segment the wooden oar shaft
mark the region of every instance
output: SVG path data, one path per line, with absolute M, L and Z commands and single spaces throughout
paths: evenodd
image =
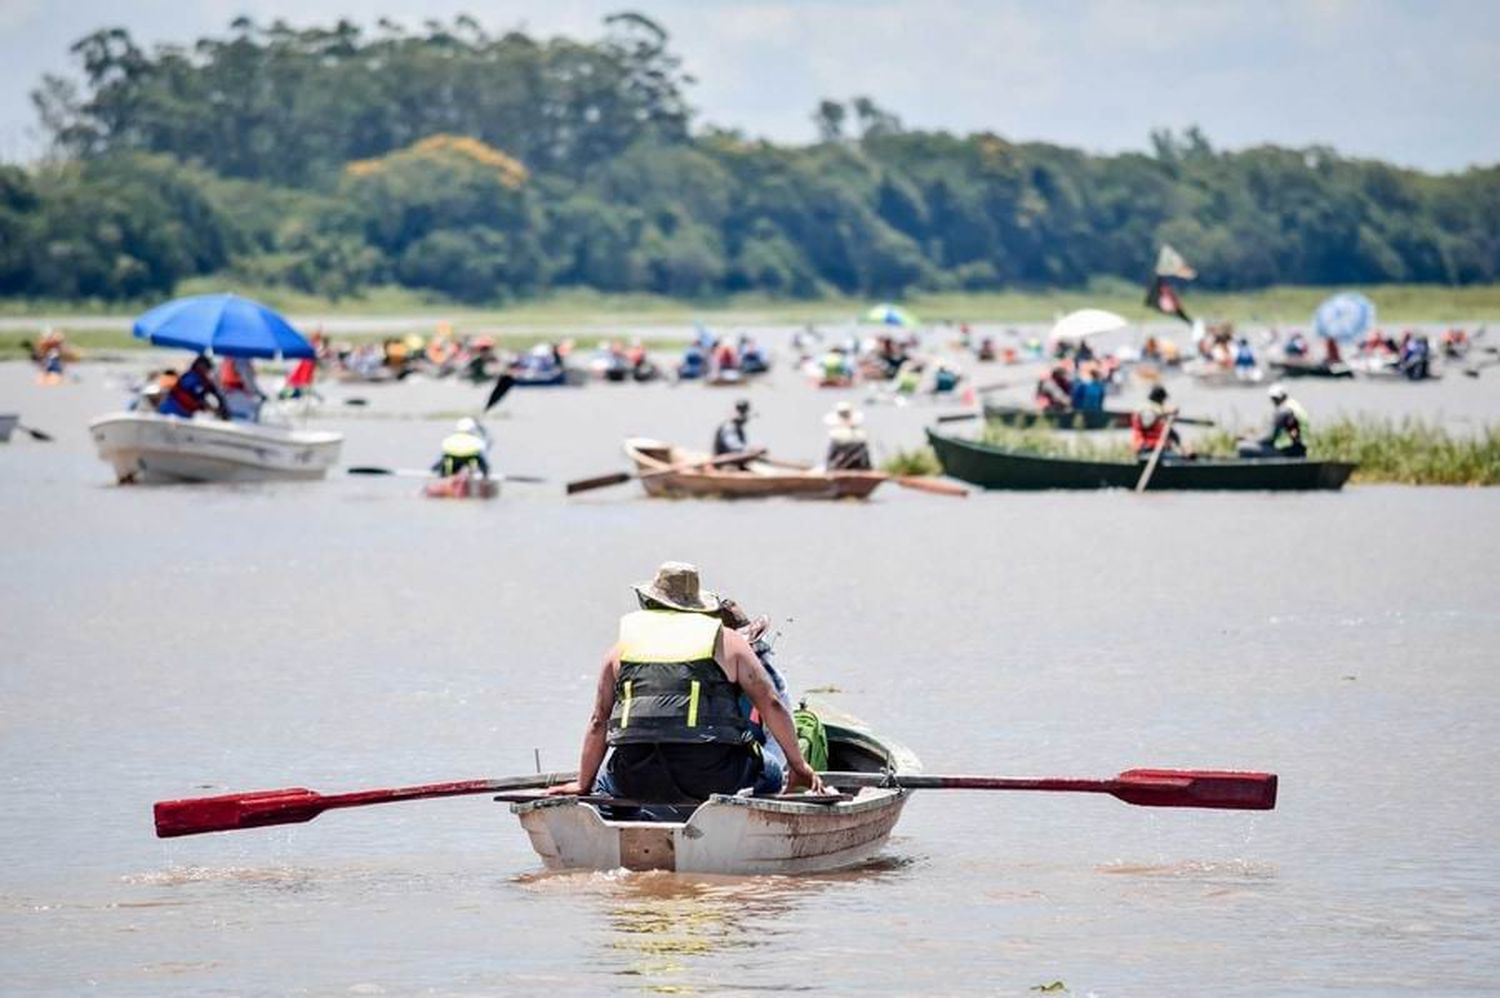
M 154 806 L 156 835 L 163 838 L 310 821 L 326 810 L 408 800 L 488 793 L 547 786 L 576 779 L 576 773 L 566 772 L 496 779 L 474 780 L 358 791 L 340 794 L 324 795 L 305 788 L 289 788 L 156 802 Z
M 688 462 L 683 462 L 664 468 L 636 474 L 621 472 L 566 483 L 566 493 L 571 494 L 617 484 L 622 484 L 633 479 L 648 480 L 702 468 L 749 461 L 765 455 L 765 448 L 759 447 L 742 452 L 736 452 Z
M 901 774 L 828 772 L 821 774 L 826 785 L 889 787 L 908 789 L 947 789 L 1105 793 L 1137 806 L 1267 810 L 1275 807 L 1278 780 L 1275 774 L 1252 772 L 1136 769 L 1125 772 L 1112 779 L 1044 778 L 1014 778 L 968 775 Z

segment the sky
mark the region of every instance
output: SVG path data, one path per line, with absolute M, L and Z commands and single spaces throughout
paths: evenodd
M 697 83 L 689 92 L 699 120 L 788 143 L 813 141 L 812 111 L 820 99 L 868 95 L 913 128 L 995 132 L 1011 140 L 1047 141 L 1097 152 L 1146 150 L 1153 128 L 1199 125 L 1216 147 L 1327 144 L 1347 155 L 1377 158 L 1438 173 L 1500 162 L 1500 0 L 875 0 L 471 0 L 5 0 L 0 0 L 0 160 L 32 159 L 44 146 L 28 95 L 44 72 L 70 73 L 70 42 L 99 27 L 124 26 L 142 45 L 222 33 L 233 17 L 329 24 L 341 17 L 372 25 L 382 15 L 410 26 L 467 11 L 492 31 L 521 27 L 532 34 L 598 38 L 604 14 L 635 9 L 661 22 Z

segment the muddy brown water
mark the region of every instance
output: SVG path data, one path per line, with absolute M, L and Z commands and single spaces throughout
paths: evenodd
M 1017 994 L 1060 980 L 1073 994 L 1449 994 L 1493 991 L 1500 976 L 1499 738 L 1500 490 L 1356 487 L 1338 495 L 990 494 L 958 500 L 883 488 L 869 504 L 650 502 L 632 485 L 564 500 L 560 482 L 625 467 L 618 439 L 634 431 L 702 445 L 736 393 L 666 385 L 513 392 L 490 423 L 503 469 L 552 477 L 552 487 L 509 485 L 498 503 L 425 502 L 413 481 L 332 476 L 324 483 L 229 487 L 116 488 L 87 438 L 86 419 L 118 405 L 120 367 L 79 366 L 77 383 L 42 389 L 22 364 L 2 364 L 0 399 L 59 440 L 0 446 L 0 761 L 0 977 L 11 994 L 413 994 L 774 991 Z M 668 557 L 698 562 L 708 584 L 777 619 L 779 661 L 794 684 L 914 748 L 929 770 L 1102 777 L 1133 766 L 1264 768 L 1282 775 L 1281 806 L 1265 814 L 1134 808 L 1104 797 L 920 792 L 877 864 L 814 878 L 701 878 L 625 873 L 544 874 L 511 814 L 479 797 L 326 814 L 310 824 L 162 842 L 151 835 L 152 800 L 294 784 L 326 791 L 516 773 L 573 766 L 595 668 L 635 582 Z M 411 380 L 399 386 L 331 387 L 320 425 L 347 432 L 344 463 L 422 467 L 452 419 L 480 403 L 484 389 Z M 1458 424 L 1500 418 L 1497 381 L 1452 377 L 1434 386 L 1316 384 L 1297 391 L 1310 409 L 1436 416 Z M 784 457 L 817 457 L 824 414 L 836 399 L 783 369 L 745 392 L 760 412 L 753 435 Z M 935 407 L 870 406 L 868 426 L 881 449 L 916 445 Z M 1182 391 L 1186 409 L 1259 417 L 1262 393 Z

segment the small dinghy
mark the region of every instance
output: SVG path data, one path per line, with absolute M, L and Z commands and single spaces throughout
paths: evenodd
M 700 804 L 679 809 L 671 820 L 650 820 L 636 807 L 609 806 L 593 798 L 539 796 L 510 804 L 548 870 L 659 870 L 683 873 L 746 875 L 818 873 L 862 865 L 883 849 L 911 791 L 888 787 L 863 787 L 846 799 L 821 803 L 800 802 L 794 797 L 714 796 Z M 881 738 L 851 720 L 831 722 L 825 717 L 831 768 L 848 772 L 916 772 L 921 765 L 905 746 Z
M 457 474 L 433 480 L 425 484 L 423 494 L 429 498 L 475 499 L 492 499 L 498 497 L 500 490 L 500 483 L 498 479 L 471 475 L 466 471 L 462 471 Z

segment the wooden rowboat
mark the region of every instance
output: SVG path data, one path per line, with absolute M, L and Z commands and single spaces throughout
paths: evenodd
M 430 481 L 424 485 L 423 494 L 430 498 L 491 499 L 498 497 L 500 490 L 500 484 L 498 479 L 472 476 L 465 472 Z
M 946 475 L 989 489 L 1016 490 L 1134 488 L 1143 468 L 1138 462 L 1082 460 L 1021 453 L 962 438 L 947 436 L 928 430 L 927 437 Z M 1353 463 L 1276 458 L 1251 460 L 1207 459 L 1192 461 L 1165 461 L 1158 465 L 1149 483 L 1149 490 L 1252 490 L 1275 491 L 1339 490 L 1356 467 Z
M 799 464 L 762 458 L 750 462 L 746 469 L 723 467 L 691 467 L 695 463 L 709 460 L 709 456 L 648 438 L 631 438 L 625 442 L 624 449 L 642 476 L 652 472 L 671 472 L 641 478 L 648 495 L 659 497 L 706 497 L 739 498 L 782 496 L 815 499 L 864 498 L 890 476 L 878 471 L 828 471 Z
M 862 788 L 849 799 L 833 803 L 799 803 L 796 799 L 717 795 L 666 820 L 642 820 L 640 809 L 608 807 L 570 797 L 542 797 L 510 805 L 548 870 L 659 870 L 686 873 L 738 875 L 807 874 L 848 868 L 867 862 L 882 849 L 901 814 L 910 791 L 893 788 Z M 906 773 L 920 770 L 920 763 L 906 747 L 879 737 L 853 721 L 825 722 L 833 770 Z

